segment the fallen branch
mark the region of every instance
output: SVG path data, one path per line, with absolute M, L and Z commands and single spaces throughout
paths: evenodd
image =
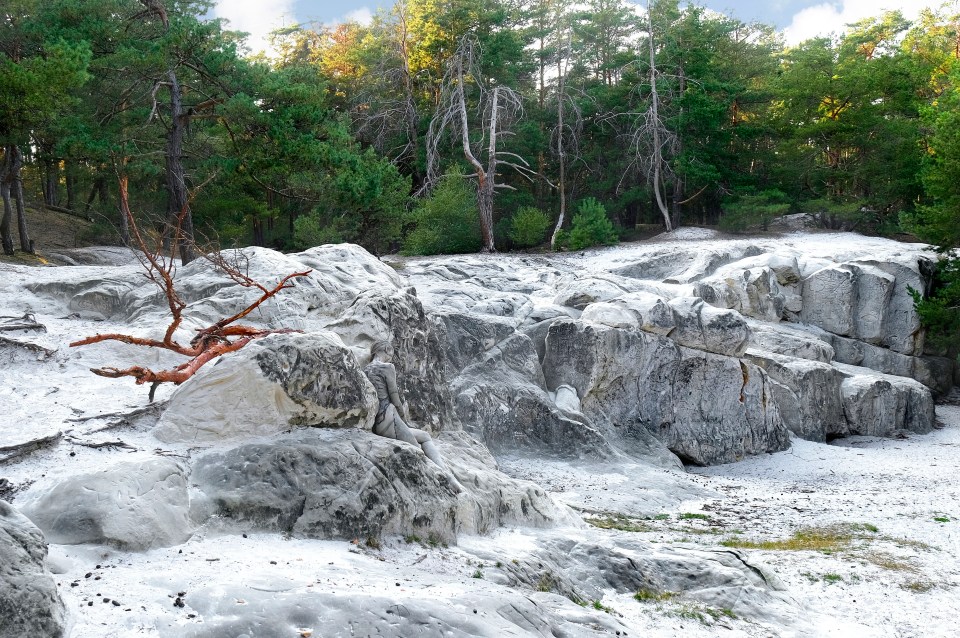
M 115 441 L 93 442 L 84 441 L 71 437 L 67 440 L 72 444 L 94 449 L 125 449 L 131 451 L 137 451 L 137 448 L 126 443 L 119 439 Z
M 52 435 L 29 441 L 24 443 L 0 447 L 0 464 L 8 462 L 14 459 L 46 447 L 50 447 L 57 443 L 61 440 L 63 433 L 59 431 Z
M 43 358 L 48 358 L 54 355 L 56 351 L 34 343 L 21 341 L 13 339 L 0 335 L 0 346 L 7 345 L 14 347 L 21 348 L 35 352 L 43 356 Z
M 29 330 L 34 330 L 46 332 L 46 327 L 38 322 L 33 314 L 29 312 L 20 317 L 7 317 L 9 316 L 0 317 L 4 321 L 0 321 L 0 331 Z

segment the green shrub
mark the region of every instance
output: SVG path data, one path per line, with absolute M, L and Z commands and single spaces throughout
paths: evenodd
M 599 201 L 591 197 L 583 200 L 579 205 L 577 214 L 573 218 L 567 245 L 571 250 L 578 250 L 592 246 L 617 244 L 618 240 L 618 235 L 613 225 L 607 216 L 605 208 Z
M 801 209 L 812 217 L 817 226 L 828 229 L 839 230 L 853 230 L 859 226 L 871 223 L 876 217 L 875 213 L 865 207 L 865 202 L 857 200 L 849 201 L 844 201 L 827 198 L 806 201 L 801 205 Z
M 773 219 L 788 214 L 790 210 L 789 198 L 782 192 L 778 190 L 769 190 L 756 194 L 742 195 L 734 201 L 724 206 L 724 212 L 718 223 L 720 229 L 727 232 L 742 232 L 749 229 L 758 227 L 762 230 L 767 230 L 769 224 Z
M 478 252 L 482 245 L 478 211 L 475 193 L 471 185 L 457 169 L 445 175 L 430 196 L 422 200 L 408 217 L 414 227 L 404 242 L 402 253 L 407 254 L 431 255 Z
M 525 206 L 520 208 L 514 215 L 511 220 L 509 234 L 510 239 L 519 247 L 529 247 L 538 245 L 543 242 L 551 221 L 549 217 L 541 210 L 534 207 Z

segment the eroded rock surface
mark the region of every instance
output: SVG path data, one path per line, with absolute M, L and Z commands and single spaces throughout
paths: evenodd
M 28 636 L 39 636 L 58 638 L 65 635 L 66 623 L 66 612 L 54 579 L 44 567 L 44 561 L 47 555 L 47 544 L 41 531 L 26 517 L 5 501 L 0 500 L 0 638 L 20 638 Z
M 195 506 L 239 528 L 288 532 L 301 537 L 353 539 L 378 538 L 384 535 L 410 535 L 453 541 L 459 533 L 486 533 L 507 522 L 546 526 L 569 520 L 568 512 L 556 506 L 543 490 L 529 482 L 513 480 L 500 473 L 481 446 L 463 435 L 448 434 L 438 440 L 446 461 L 466 490 L 458 496 L 444 473 L 412 445 L 352 429 L 338 431 L 315 428 L 203 456 L 196 465 L 191 479 L 208 502 Z
M 22 510 L 44 533 L 49 542 L 64 544 L 92 543 L 110 545 L 121 549 L 137 551 L 180 544 L 188 538 L 194 529 L 189 517 L 186 469 L 182 464 L 170 459 L 157 458 L 140 462 L 124 462 L 98 472 L 69 476 L 37 484 L 24 495 Z

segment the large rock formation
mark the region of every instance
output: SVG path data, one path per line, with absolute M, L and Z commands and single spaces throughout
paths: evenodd
M 22 638 L 28 636 L 59 638 L 65 635 L 66 623 L 66 612 L 53 578 L 45 569 L 44 562 L 47 555 L 47 545 L 40 530 L 7 502 L 0 500 L 0 638 Z
M 174 460 L 158 458 L 139 462 L 121 463 L 99 472 L 68 476 L 35 485 L 23 500 L 22 510 L 44 533 L 50 542 L 65 544 L 93 543 L 111 545 L 121 549 L 137 551 L 179 544 L 188 539 L 194 529 L 189 518 L 189 500 L 184 466 Z
M 208 502 L 194 506 L 238 529 L 267 529 L 312 538 L 378 538 L 384 535 L 413 535 L 454 541 L 459 533 L 486 533 L 505 523 L 521 523 L 545 526 L 570 519 L 537 485 L 504 477 L 478 445 L 462 435 L 446 434 L 440 440 L 444 457 L 466 490 L 458 497 L 444 473 L 412 445 L 358 431 L 317 429 L 295 433 L 203 456 L 197 461 L 192 478 Z

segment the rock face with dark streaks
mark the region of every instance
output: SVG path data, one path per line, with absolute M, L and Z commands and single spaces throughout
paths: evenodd
M 66 623 L 66 612 L 53 577 L 45 570 L 44 561 L 47 555 L 47 544 L 41 531 L 7 502 L 0 500 L 0 638 L 23 638 L 29 636 L 59 638 L 65 635 Z
M 477 443 L 460 434 L 448 433 L 438 439 L 445 460 L 466 490 L 458 496 L 444 473 L 415 446 L 352 429 L 339 430 L 313 429 L 202 456 L 196 464 L 191 480 L 200 488 L 195 509 L 217 517 L 224 525 L 284 532 L 307 538 L 365 539 L 391 535 L 412 535 L 449 542 L 460 533 L 486 533 L 503 524 L 520 523 L 545 526 L 568 520 L 568 514 L 532 483 L 510 479 L 496 470 L 494 462 Z

